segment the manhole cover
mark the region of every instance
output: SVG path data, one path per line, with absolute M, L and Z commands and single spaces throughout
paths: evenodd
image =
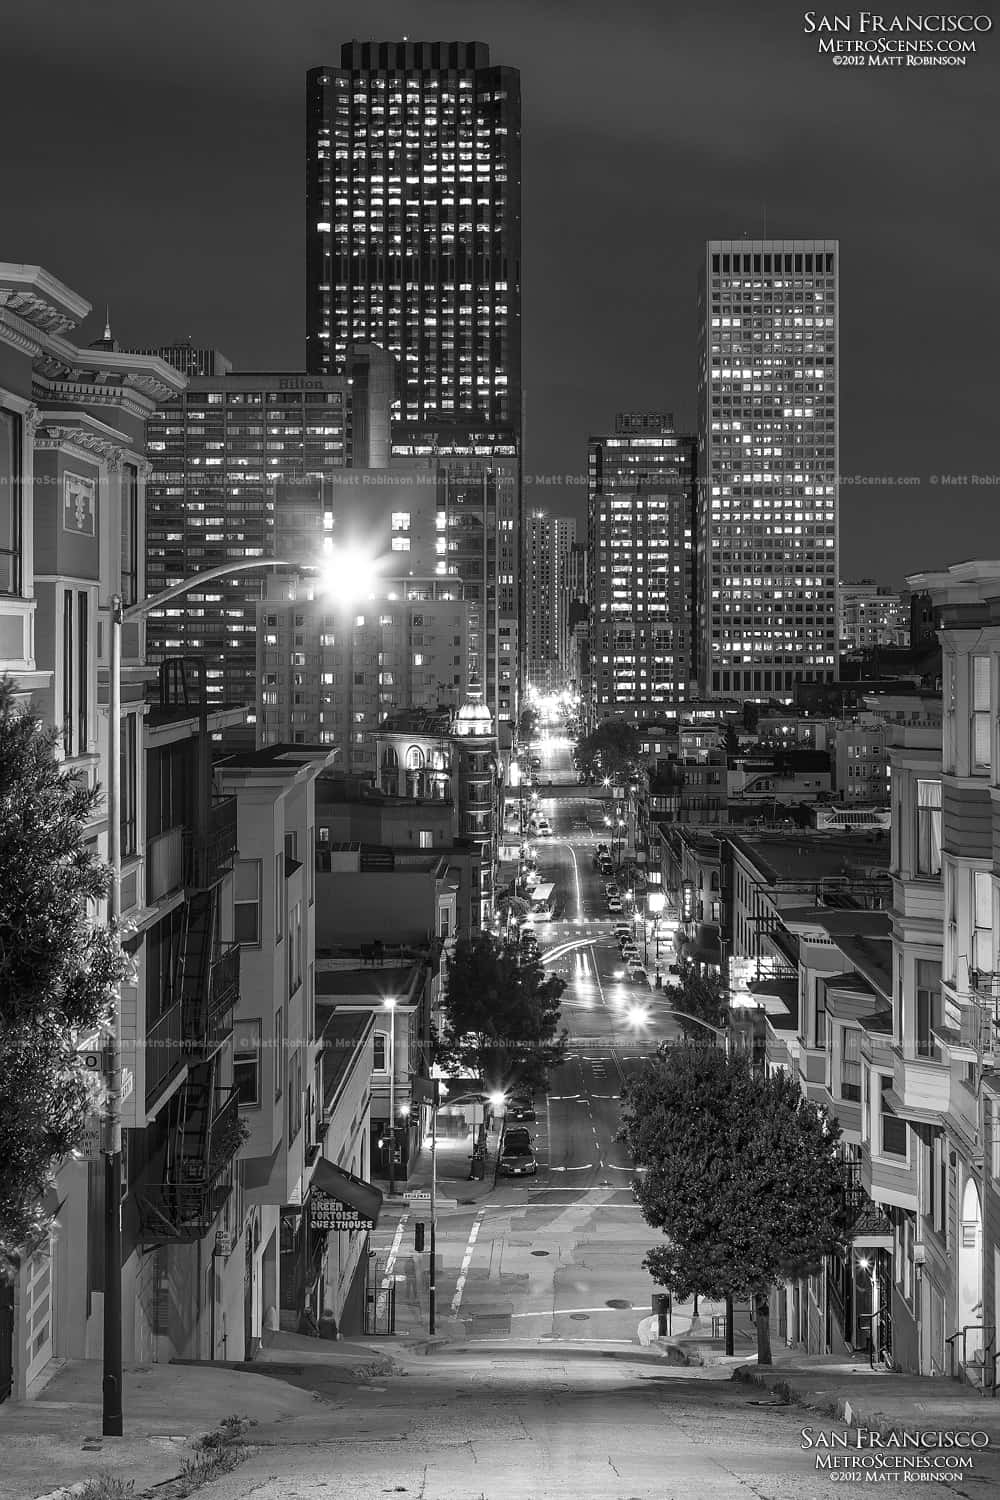
M 589 1321 L 589 1315 L 582 1313 L 574 1313 L 570 1314 L 571 1320 L 582 1321 Z
M 631 1308 L 632 1304 L 628 1300 L 622 1299 L 608 1299 L 606 1304 L 609 1308 L 626 1310 Z
M 546 1250 L 535 1250 L 530 1253 L 536 1257 L 544 1257 L 549 1256 L 550 1252 Z

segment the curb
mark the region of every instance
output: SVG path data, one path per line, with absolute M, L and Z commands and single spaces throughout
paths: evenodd
M 211 1361 L 177 1358 L 169 1360 L 170 1365 L 207 1367 L 265 1376 L 273 1369 L 290 1368 L 302 1369 L 302 1363 L 295 1358 L 296 1351 L 287 1349 L 288 1359 L 279 1360 L 241 1361 Z M 330 1368 L 342 1369 L 345 1379 L 369 1380 L 375 1376 L 401 1373 L 398 1364 L 390 1354 L 373 1354 L 374 1358 L 365 1364 L 339 1365 L 337 1361 L 330 1361 Z M 321 1349 L 324 1343 L 330 1343 L 336 1349 L 336 1342 L 316 1339 L 317 1349 Z M 47 1496 L 39 1500 L 48 1500 Z
M 839 1397 L 829 1400 L 812 1400 L 780 1377 L 780 1367 L 771 1367 L 778 1378 L 772 1384 L 752 1366 L 739 1366 L 733 1372 L 732 1379 L 747 1384 L 752 1384 L 777 1395 L 782 1404 L 795 1405 L 833 1417 L 849 1426 L 888 1435 L 897 1430 L 896 1425 L 886 1419 L 882 1413 L 874 1412 L 869 1415 L 861 1410 L 847 1397 Z M 787 1398 L 777 1389 L 780 1385 L 787 1394 Z

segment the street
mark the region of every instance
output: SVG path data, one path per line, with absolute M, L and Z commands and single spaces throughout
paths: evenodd
M 469 1140 L 439 1142 L 436 1329 L 429 1333 L 429 1256 L 414 1249 L 414 1226 L 429 1217 L 427 1198 L 387 1201 L 372 1240 L 386 1284 L 395 1285 L 395 1336 L 381 1341 L 401 1370 L 359 1386 L 317 1376 L 315 1364 L 285 1371 L 286 1378 L 323 1394 L 315 1415 L 250 1437 L 264 1444 L 240 1469 L 206 1488 L 206 1500 L 360 1499 L 396 1493 L 432 1500 L 597 1500 L 716 1500 L 806 1500 L 829 1495 L 831 1480 L 866 1477 L 823 1472 L 802 1441 L 802 1428 L 817 1415 L 784 1406 L 760 1388 L 732 1381 L 730 1366 L 686 1367 L 670 1363 L 649 1339 L 652 1283 L 641 1262 L 656 1238 L 631 1197 L 632 1162 L 616 1139 L 622 1085 L 661 1041 L 680 1037 L 666 993 L 625 983 L 593 851 L 606 835 L 603 800 L 575 787 L 565 750 L 557 748 L 543 757 L 539 806 L 552 823 L 552 836 L 538 839 L 540 877 L 556 884 L 564 916 L 537 926 L 543 963 L 567 981 L 562 1004 L 571 1047 L 529 1127 L 535 1139 L 538 1177 L 468 1183 Z M 736 1318 L 736 1353 L 750 1358 L 756 1346 L 743 1310 Z M 681 1335 L 691 1327 L 693 1307 L 674 1307 L 670 1332 Z M 702 1304 L 703 1328 L 714 1310 Z
M 727 1373 L 682 1371 L 654 1357 L 603 1346 L 542 1345 L 483 1343 L 400 1357 L 404 1373 L 328 1396 L 313 1415 L 249 1437 L 264 1445 L 240 1468 L 202 1490 L 206 1500 L 368 1500 L 392 1493 L 432 1500 L 641 1500 L 819 1500 L 830 1495 L 830 1474 L 816 1472 L 816 1456 L 803 1450 L 801 1429 L 810 1414 L 772 1403 L 766 1392 L 730 1381 Z

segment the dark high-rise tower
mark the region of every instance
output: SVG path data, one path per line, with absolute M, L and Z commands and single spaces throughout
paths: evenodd
M 708 241 L 699 280 L 699 495 L 697 519 L 699 683 L 704 693 L 742 698 L 793 697 L 797 684 L 833 681 L 837 666 L 839 369 L 838 334 L 839 245 L 835 239 Z
M 340 65 L 315 68 L 308 73 L 307 138 L 307 369 L 314 374 L 343 374 L 351 344 L 376 343 L 396 355 L 400 372 L 399 421 L 411 426 L 452 422 L 520 430 L 520 88 L 517 70 L 490 65 L 488 47 L 480 43 L 351 42 L 342 47 Z

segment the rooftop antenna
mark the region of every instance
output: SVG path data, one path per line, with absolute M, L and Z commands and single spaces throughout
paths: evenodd
M 105 341 L 109 343 L 113 342 L 110 320 L 110 316 L 109 305 L 106 304 L 106 322 L 103 337 Z

